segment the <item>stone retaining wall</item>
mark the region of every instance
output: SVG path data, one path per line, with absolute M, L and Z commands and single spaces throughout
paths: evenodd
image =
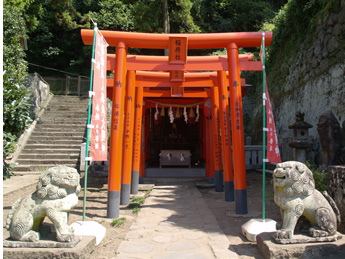
M 45 105 L 47 105 L 46 101 L 47 101 L 50 94 L 50 87 L 48 83 L 44 81 L 42 77 L 38 74 L 36 73 L 32 73 L 34 74 L 30 74 L 27 78 L 27 87 L 30 94 L 30 97 L 29 102 L 33 105 L 30 107 L 31 113 L 30 117 L 34 120 L 40 116 L 38 115 L 41 110 L 45 108 Z
M 319 144 L 319 139 L 317 131 L 317 122 L 320 115 L 324 112 L 328 110 L 332 111 L 340 123 L 340 125 L 345 124 L 345 58 L 345 1 L 342 1 L 338 12 L 328 14 L 325 19 L 319 19 L 314 38 L 309 46 L 303 45 L 295 47 L 300 49 L 295 57 L 288 57 L 281 61 L 281 67 L 287 68 L 283 71 L 287 74 L 278 73 L 267 75 L 268 87 L 275 87 L 280 90 L 276 93 L 272 92 L 271 98 L 279 143 L 281 147 L 285 141 L 293 136 L 293 131 L 288 128 L 295 120 L 295 115 L 297 111 L 305 113 L 305 121 L 313 125 L 309 131 L 309 135 L 313 144 L 313 154 L 309 154 L 308 160 L 312 163 L 322 164 L 322 154 Z M 282 160 L 291 160 L 292 151 L 281 148 Z M 284 77 L 283 81 L 280 79 Z

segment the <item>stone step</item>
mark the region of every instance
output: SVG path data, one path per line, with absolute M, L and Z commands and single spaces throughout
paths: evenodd
M 86 112 L 87 114 L 88 109 L 88 105 L 76 106 L 64 106 L 58 105 L 60 106 L 55 105 L 57 106 L 48 106 L 46 110 L 46 111 L 53 112 L 65 112 L 69 111 L 78 112 Z
M 43 171 L 18 171 L 12 173 L 16 176 L 32 175 L 40 175 L 45 171 L 41 170 Z
M 59 122 L 59 123 L 47 121 L 43 122 L 41 121 L 37 124 L 40 128 L 43 127 L 50 127 L 55 128 L 62 127 L 60 128 L 71 127 L 82 127 L 82 126 L 86 127 L 87 119 L 85 119 L 85 120 L 73 122 L 74 121 Z
M 78 158 L 72 159 L 44 159 L 38 158 L 40 159 L 17 159 L 16 163 L 17 163 L 20 165 L 36 165 L 53 164 L 77 164 L 78 160 Z
M 62 100 L 58 102 L 53 102 L 49 103 L 48 107 L 47 108 L 79 108 L 84 108 L 88 107 L 89 104 L 87 100 L 87 102 L 77 103 L 79 102 L 70 103 L 66 103 L 66 102 Z
M 66 101 L 64 102 L 68 104 L 75 103 L 86 102 L 90 99 L 88 97 L 84 97 L 70 96 L 55 95 L 52 99 L 52 101 L 56 102 L 59 101 L 63 101 L 61 100 Z
M 46 150 L 56 150 L 73 149 L 80 150 L 81 144 L 82 143 L 77 143 L 79 144 L 55 144 L 51 145 L 45 144 L 29 144 L 25 145 L 24 151 L 25 150 L 37 150 L 41 149 Z
M 36 129 L 39 130 L 43 129 L 52 130 L 56 130 L 57 128 L 73 130 L 75 129 L 79 129 L 78 130 L 86 128 L 86 123 L 80 124 L 62 124 L 64 125 L 54 124 L 43 123 L 41 124 L 37 124 L 35 128 L 36 131 Z
M 42 124 L 47 123 L 59 123 L 72 124 L 81 124 L 86 123 L 87 119 L 87 117 L 85 118 L 79 118 L 81 117 L 73 118 L 61 118 L 47 117 L 43 117 L 45 118 L 41 118 Z
M 43 140 L 45 141 L 39 140 L 31 140 L 31 137 L 27 142 L 27 144 L 37 144 L 52 145 L 57 144 L 59 145 L 64 144 L 71 145 L 78 145 L 80 146 L 82 142 L 82 138 L 79 139 L 81 140 Z
M 79 120 L 85 119 L 86 121 L 87 117 L 87 114 L 85 113 L 75 113 L 77 114 L 70 112 L 72 113 L 48 113 L 45 115 L 41 117 L 42 122 L 43 121 L 45 120 L 56 119 L 81 119 Z
M 71 105 L 67 105 L 62 103 L 52 103 L 54 104 L 49 104 L 47 107 L 47 109 L 67 109 L 65 108 L 72 109 L 84 109 L 88 108 L 88 103 L 76 104 Z
M 59 135 L 55 134 L 57 135 L 42 135 L 36 136 L 38 135 L 32 135 L 30 138 L 30 140 L 35 141 L 39 140 L 43 141 L 48 140 L 66 140 L 64 139 L 73 140 L 81 140 L 83 139 L 83 135 L 78 134 L 78 136 L 70 135 L 64 135 L 66 136 Z
M 82 135 L 85 133 L 85 127 L 73 128 L 66 128 L 60 127 L 58 128 L 43 128 L 35 129 L 35 130 L 32 134 L 38 134 L 40 135 L 46 133 L 53 134 L 58 132 L 63 133 L 70 133 Z
M 53 100 L 57 101 L 55 100 L 58 100 L 73 101 L 74 98 L 74 101 L 83 102 L 83 101 L 87 101 L 90 99 L 87 97 L 81 97 L 75 96 L 59 95 L 55 95 L 53 99 Z
M 71 131 L 65 132 L 56 132 L 40 131 L 38 132 L 34 131 L 31 135 L 31 137 L 37 138 L 38 137 L 43 138 L 48 137 L 53 137 L 57 138 L 59 137 L 60 139 L 66 137 L 74 137 L 76 138 L 83 137 L 84 133 L 84 131 L 74 132 L 69 132 Z M 49 138 L 51 139 L 53 138 Z
M 41 173 L 48 169 L 49 168 L 59 165 L 64 165 L 70 167 L 77 168 L 77 164 L 75 163 L 69 163 L 57 164 L 51 163 L 53 164 L 44 164 L 26 165 L 18 165 L 14 167 L 13 172 L 15 174 L 17 174 L 17 172 L 28 172 L 37 171 Z
M 67 112 L 50 112 L 45 114 L 40 118 L 43 120 L 47 118 L 79 118 L 83 119 L 84 117 L 86 120 L 88 115 L 87 112 L 77 112 L 69 111 Z
M 78 148 L 69 148 L 68 146 L 61 148 L 56 148 L 55 146 L 51 146 L 51 148 L 47 147 L 44 145 L 45 148 L 27 148 L 26 146 L 22 152 L 22 154 L 33 153 L 34 151 L 34 154 L 64 154 L 66 153 L 71 154 L 69 153 L 76 154 L 76 152 L 79 156 L 80 151 L 80 147 Z
M 79 104 L 79 103 L 70 104 L 66 104 L 62 102 L 58 102 L 60 103 L 50 103 L 47 107 L 47 109 L 60 109 L 60 108 L 64 109 L 68 108 L 69 109 L 84 109 L 88 108 L 88 102 L 83 103 Z
M 62 159 L 60 160 L 78 159 L 80 155 L 78 152 L 74 153 L 70 152 L 58 153 L 46 153 L 44 154 L 40 153 L 36 153 L 36 150 L 35 153 L 23 153 L 19 156 L 18 160 L 25 159 L 42 159 L 46 160 L 51 159 Z

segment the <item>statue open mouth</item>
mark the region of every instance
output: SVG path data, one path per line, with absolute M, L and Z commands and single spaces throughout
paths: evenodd
M 281 176 L 279 175 L 274 175 L 274 178 L 278 180 L 285 180 L 287 178 L 286 175 Z

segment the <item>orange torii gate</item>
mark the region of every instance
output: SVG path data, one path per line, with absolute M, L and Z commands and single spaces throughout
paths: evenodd
M 132 171 L 139 173 L 140 165 L 141 124 L 143 103 L 143 96 L 149 96 L 151 92 L 158 97 L 168 96 L 167 92 L 163 90 L 155 91 L 144 91 L 144 87 L 171 87 L 170 96 L 181 96 L 181 89 L 186 87 L 211 88 L 207 91 L 194 90 L 186 90 L 182 97 L 212 97 L 213 108 L 219 103 L 219 113 L 222 136 L 221 140 L 222 144 L 224 174 L 224 185 L 228 202 L 236 199 L 236 214 L 247 214 L 246 174 L 245 170 L 241 83 L 240 70 L 248 70 L 257 71 L 262 70 L 262 63 L 252 61 L 250 56 L 241 57 L 238 53 L 238 47 L 260 47 L 262 39 L 262 32 L 254 32 L 193 34 L 155 34 L 109 31 L 101 31 L 110 46 L 115 46 L 117 55 L 112 58 L 108 56 L 108 69 L 114 70 L 113 90 L 112 97 L 113 101 L 111 131 L 108 188 L 108 201 L 107 216 L 113 218 L 119 217 L 121 178 L 127 180 L 122 182 L 122 187 L 128 190 L 130 182 L 125 172 L 121 176 L 126 164 L 132 163 Z M 137 48 L 162 49 L 169 49 L 170 53 L 169 57 L 133 56 L 127 56 L 128 47 Z M 187 49 L 213 49 L 216 48 L 227 48 L 227 56 L 197 57 L 187 57 Z M 230 128 L 229 122 L 227 88 L 229 86 L 232 126 L 234 180 L 232 174 Z M 129 133 L 128 138 L 134 137 L 133 154 L 133 160 L 126 158 L 126 147 L 132 145 L 126 141 L 127 135 L 123 135 L 124 129 Z M 92 45 L 93 30 L 82 30 L 81 34 L 85 44 Z M 145 76 L 138 70 L 155 71 L 170 71 L 168 77 L 162 79 L 157 72 Z M 185 71 L 211 71 L 216 74 L 204 76 L 207 78 L 200 78 L 200 73 L 189 73 Z M 265 32 L 265 45 L 269 47 L 272 37 L 272 32 Z M 214 142 L 219 138 L 217 124 L 213 122 Z M 133 114 L 131 107 L 135 107 L 134 130 L 130 131 Z M 135 99 L 133 95 L 134 90 L 128 90 L 125 98 L 125 88 L 129 88 L 128 83 L 135 87 Z M 220 167 L 219 158 L 215 158 L 214 168 L 219 172 Z M 138 180 L 135 174 L 132 182 Z M 126 113 L 125 122 L 125 128 L 123 118 Z M 225 72 L 228 71 L 228 80 Z M 217 111 L 213 111 L 214 117 Z

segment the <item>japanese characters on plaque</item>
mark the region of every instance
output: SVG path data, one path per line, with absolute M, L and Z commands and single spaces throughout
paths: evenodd
M 183 97 L 184 93 L 184 88 L 181 86 L 176 85 L 172 85 L 171 88 L 171 97 Z
M 107 144 L 107 120 L 106 77 L 106 67 L 107 43 L 98 30 L 97 29 L 96 36 L 95 55 L 93 60 L 94 64 L 93 83 L 93 90 L 94 94 L 92 100 L 92 111 L 91 124 L 93 127 L 91 131 L 91 142 L 90 155 L 93 161 L 106 161 L 108 149 Z
M 187 59 L 188 39 L 185 35 L 185 37 L 169 37 L 169 64 L 172 65 L 183 65 L 187 63 Z M 184 70 L 179 69 L 181 70 L 175 69 L 177 70 L 171 70 L 170 73 L 170 81 L 173 82 L 181 82 L 185 81 Z M 184 91 L 183 87 L 178 85 L 175 85 L 171 87 L 171 96 L 174 97 L 183 97 Z
M 187 60 L 187 53 L 188 43 L 188 39 L 186 36 L 182 37 L 175 37 L 171 36 L 173 37 L 169 37 L 169 64 L 186 64 Z

